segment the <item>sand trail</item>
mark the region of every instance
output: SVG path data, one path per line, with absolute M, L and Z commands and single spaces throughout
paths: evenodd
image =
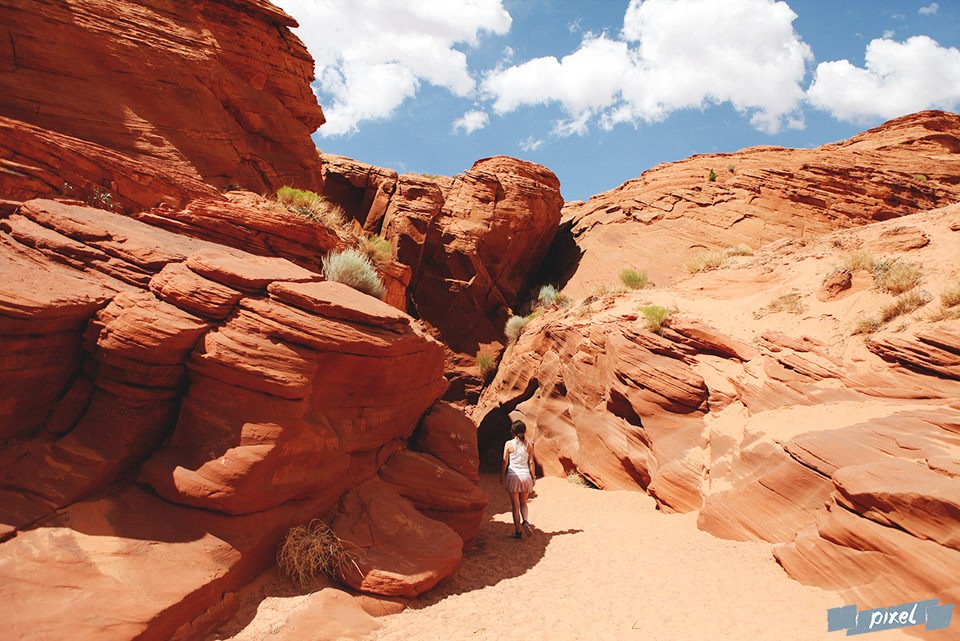
M 494 476 L 484 476 L 482 483 L 491 500 L 476 547 L 467 554 L 460 570 L 430 593 L 413 602 L 404 612 L 378 619 L 384 626 L 372 636 L 379 641 L 422 641 L 468 639 L 499 641 L 562 640 L 715 641 L 719 639 L 798 641 L 843 639 L 844 632 L 826 633 L 826 609 L 845 604 L 840 596 L 790 579 L 774 561 L 769 543 L 724 541 L 696 529 L 696 514 L 667 514 L 657 511 L 653 499 L 640 492 L 606 492 L 580 487 L 559 478 L 539 479 L 530 507 L 530 519 L 538 531 L 519 542 L 510 537 L 513 529 L 508 500 Z M 890 641 L 912 638 L 897 630 L 870 634 L 872 641 Z

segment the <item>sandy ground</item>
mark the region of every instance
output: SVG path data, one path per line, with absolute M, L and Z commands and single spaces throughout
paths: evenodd
M 421 641 L 480 640 L 501 641 L 560 640 L 715 641 L 719 640 L 840 641 L 846 634 L 826 631 L 826 609 L 846 604 L 839 595 L 790 580 L 772 557 L 769 543 L 724 541 L 696 529 L 696 514 L 667 514 L 657 511 L 653 499 L 640 492 L 597 491 L 556 478 L 539 479 L 530 507 L 530 519 L 537 529 L 532 536 L 514 541 L 509 502 L 494 476 L 484 476 L 481 482 L 491 499 L 475 548 L 467 553 L 459 571 L 400 613 L 379 617 L 380 629 L 362 638 L 378 641 Z M 283 638 L 284 613 L 302 608 L 304 596 L 275 595 L 260 604 L 261 612 L 233 639 Z M 900 641 L 914 638 L 896 630 L 869 634 L 871 641 Z
M 559 478 L 539 479 L 529 516 L 536 529 L 534 535 L 519 541 L 509 538 L 513 531 L 509 502 L 493 476 L 482 481 L 492 500 L 476 548 L 467 554 L 460 572 L 402 613 L 382 618 L 383 627 L 374 637 L 380 641 L 466 639 L 512 641 L 543 639 L 584 640 L 615 639 L 651 641 L 745 639 L 811 640 L 843 638 L 843 632 L 826 634 L 826 609 L 844 604 L 839 596 L 791 580 L 773 560 L 769 544 L 724 541 L 696 529 L 696 514 L 667 514 L 657 511 L 653 499 L 640 492 L 604 492 L 576 486 Z M 885 641 L 906 636 L 895 632 L 872 638 Z

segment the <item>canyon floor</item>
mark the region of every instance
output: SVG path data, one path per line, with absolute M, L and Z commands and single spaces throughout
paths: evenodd
M 491 498 L 475 548 L 466 554 L 461 569 L 434 590 L 411 602 L 405 611 L 377 618 L 380 628 L 368 632 L 355 625 L 355 638 L 367 641 L 426 641 L 456 639 L 515 641 L 551 638 L 565 641 L 615 639 L 643 641 L 745 639 L 770 639 L 803 641 L 841 639 L 843 632 L 826 632 L 826 609 L 846 604 L 839 594 L 800 584 L 787 576 L 774 560 L 768 543 L 721 540 L 696 528 L 696 513 L 668 514 L 657 510 L 654 500 L 642 492 L 592 490 L 552 476 L 538 480 L 529 511 L 536 533 L 520 541 L 514 540 L 509 501 L 493 475 L 484 475 L 480 482 Z M 310 595 L 297 594 L 271 570 L 245 596 L 239 615 L 208 640 L 250 641 L 254 639 L 287 638 L 292 631 L 286 622 L 306 607 Z M 871 634 L 872 641 L 897 641 L 911 638 L 899 629 Z

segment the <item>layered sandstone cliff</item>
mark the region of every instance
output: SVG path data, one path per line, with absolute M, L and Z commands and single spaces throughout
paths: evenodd
M 320 163 L 309 136 L 325 119 L 308 83 L 313 79 L 313 63 L 302 42 L 288 30 L 296 21 L 263 0 L 215 0 L 185 4 L 107 0 L 9 2 L 0 7 L 0 155 L 0 198 L 16 202 L 38 196 L 65 195 L 131 211 L 163 204 L 183 206 L 191 196 L 216 194 L 216 189 L 235 185 L 263 193 L 285 184 L 317 188 L 322 182 Z
M 772 541 L 778 561 L 794 578 L 844 592 L 861 603 L 893 603 L 904 594 L 934 595 L 951 602 L 960 588 L 960 554 L 950 533 L 958 526 L 960 383 L 960 272 L 960 210 L 957 177 L 960 173 L 960 116 L 929 111 L 900 119 L 844 142 L 813 150 L 748 150 L 726 156 L 739 170 L 696 189 L 683 177 L 702 157 L 658 168 L 619 189 L 566 208 L 580 256 L 565 290 L 573 304 L 544 307 L 507 351 L 474 411 L 483 458 L 495 461 L 510 418 L 524 418 L 532 428 L 544 474 L 567 476 L 575 472 L 602 489 L 643 488 L 666 510 L 698 511 L 700 527 L 721 537 Z M 684 267 L 707 250 L 742 244 L 756 246 L 689 275 Z M 656 274 L 654 287 L 627 291 L 616 278 L 626 266 Z M 891 267 L 911 275 L 909 284 L 884 285 L 883 276 Z M 723 199 L 698 202 L 681 195 L 723 190 Z M 743 168 L 762 156 L 770 168 L 752 174 Z M 833 167 L 829 178 L 802 174 L 812 167 Z M 745 187 L 762 174 L 779 176 Z M 668 316 L 660 326 L 650 309 Z M 670 201 L 670 214 L 652 205 Z M 798 196 L 820 193 L 817 204 Z
M 840 228 L 880 221 L 928 210 L 960 199 L 960 115 L 932 110 L 897 119 L 847 140 L 811 149 L 756 147 L 732 153 L 696 155 L 679 162 L 662 164 L 612 190 L 564 206 L 564 233 L 570 246 L 556 258 L 555 275 L 572 295 L 585 296 L 601 285 L 614 280 L 624 267 L 644 268 L 655 283 L 664 284 L 686 274 L 686 264 L 692 255 L 744 245 L 755 248 L 785 238 L 808 238 Z

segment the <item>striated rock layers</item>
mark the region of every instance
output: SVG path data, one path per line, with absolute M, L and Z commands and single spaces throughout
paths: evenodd
M 568 476 L 575 471 L 599 488 L 644 488 L 665 510 L 699 511 L 698 526 L 721 537 L 774 542 L 776 558 L 789 574 L 803 581 L 842 591 L 865 608 L 935 597 L 952 604 L 960 595 L 960 465 L 960 310 L 956 256 L 960 255 L 960 204 L 797 240 L 776 242 L 721 269 L 695 275 L 670 287 L 589 296 L 566 307 L 546 308 L 526 326 L 517 343 L 507 350 L 496 375 L 475 409 L 482 458 L 496 462 L 511 417 L 526 420 L 544 474 Z M 923 266 L 914 293 L 922 306 L 908 313 L 892 311 L 906 299 L 884 291 L 865 269 L 853 270 L 850 287 L 833 297 L 819 297 L 820 287 L 854 249 L 889 264 Z M 647 319 L 652 304 L 671 314 L 660 326 Z M 871 335 L 861 336 L 864 318 L 880 316 Z
M 812 149 L 754 147 L 731 153 L 693 156 L 678 162 L 662 164 L 612 190 L 578 202 L 567 203 L 564 210 L 563 250 L 552 257 L 557 278 L 566 283 L 565 291 L 576 296 L 587 295 L 597 287 L 614 283 L 624 267 L 645 270 L 654 282 L 662 285 L 686 272 L 686 264 L 696 255 L 746 244 L 752 248 L 784 238 L 805 238 L 843 227 L 891 219 L 960 200 L 960 115 L 930 110 L 896 119 L 845 141 Z
M 266 192 L 285 184 L 317 188 L 322 182 L 321 165 L 309 135 L 325 121 L 309 85 L 313 77 L 313 63 L 302 42 L 288 30 L 296 21 L 264 0 L 206 0 L 185 5 L 151 1 L 133 3 L 120 0 L 43 1 L 3 3 L 0 14 L 0 197 L 13 204 L 33 197 L 61 194 L 111 208 L 138 211 L 161 203 L 178 208 L 197 195 L 211 195 L 231 184 Z
M 445 390 L 443 347 L 397 309 L 282 258 L 258 256 L 206 240 L 184 236 L 109 211 L 46 200 L 31 200 L 0 223 L 0 531 L 0 638 L 148 639 L 194 638 L 230 614 L 239 588 L 270 564 L 286 528 L 326 514 L 349 544 L 364 551 L 347 584 L 374 594 L 412 596 L 432 587 L 459 563 L 462 550 L 476 535 L 486 498 L 477 488 L 475 431 L 472 422 L 456 409 L 436 402 Z

